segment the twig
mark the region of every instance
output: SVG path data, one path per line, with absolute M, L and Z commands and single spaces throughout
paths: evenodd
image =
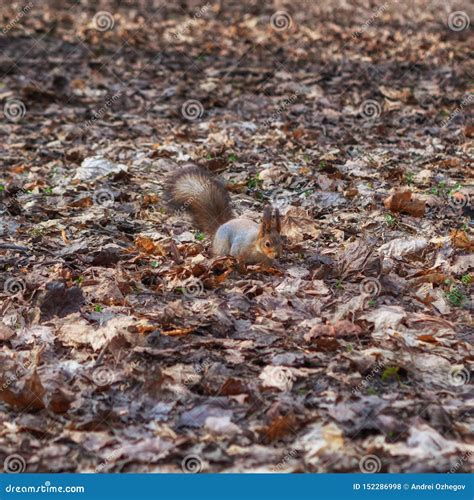
M 29 253 L 30 251 L 31 250 L 27 247 L 14 245 L 15 244 L 0 243 L 0 249 L 4 249 L 13 250 L 24 253 Z

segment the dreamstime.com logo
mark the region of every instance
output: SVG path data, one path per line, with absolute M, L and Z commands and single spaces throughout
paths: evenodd
M 370 384 L 381 371 L 385 368 L 385 364 L 380 362 L 378 362 L 374 367 L 369 374 L 365 376 L 364 380 L 355 387 L 352 390 L 352 394 L 355 395 L 370 385 Z
M 93 112 L 91 119 L 87 120 L 84 124 L 81 125 L 81 129 L 83 130 L 91 126 L 97 121 L 102 119 L 108 109 L 111 108 L 114 103 L 121 97 L 122 91 L 120 90 L 114 94 L 110 97 L 107 96 L 104 104 L 99 110 Z
M 201 280 L 197 278 L 192 277 L 185 281 L 182 287 L 182 292 L 184 297 L 188 299 L 193 299 L 199 297 L 203 293 L 204 289 L 204 285 Z
M 271 200 L 271 206 L 281 211 L 282 210 L 284 209 L 292 203 L 292 197 L 290 192 L 276 192 L 272 195 Z
M 5 487 L 5 492 L 8 493 L 85 493 L 85 486 L 53 486 L 50 481 L 45 481 L 44 484 L 36 486 L 15 486 L 10 484 Z
M 447 23 L 450 30 L 457 32 L 463 31 L 468 29 L 470 25 L 470 19 L 467 13 L 463 11 L 456 11 L 449 14 Z
M 33 362 L 28 361 L 24 364 L 20 364 L 20 366 L 16 369 L 15 373 L 9 376 L 5 379 L 4 380 L 3 378 L 4 382 L 0 388 L 0 392 L 1 392 L 7 389 L 17 380 L 21 378 L 27 374 L 30 367 L 31 367 L 32 363 Z
M 455 473 L 460 469 L 463 467 L 464 463 L 468 461 L 468 459 L 472 456 L 472 452 L 470 451 L 466 451 L 460 459 L 450 468 L 449 473 Z
M 359 112 L 364 118 L 372 119 L 376 119 L 381 115 L 382 111 L 382 107 L 378 102 L 374 100 L 368 99 L 363 102 L 360 107 Z
M 272 114 L 270 117 L 263 122 L 263 126 L 267 127 L 267 126 L 271 125 L 272 121 L 277 120 L 281 115 L 284 112 L 297 100 L 299 93 L 295 92 L 287 98 L 283 100 L 276 110 Z
M 9 277 L 5 282 L 3 288 L 5 293 L 9 295 L 15 295 L 21 293 L 23 293 L 26 289 L 26 284 L 24 280 L 20 278 L 13 277 Z
M 291 28 L 293 22 L 292 18 L 288 12 L 284 11 L 276 11 L 271 17 L 270 24 L 272 28 L 276 31 L 285 31 Z
M 360 37 L 362 34 L 366 32 L 368 28 L 372 25 L 377 18 L 381 16 L 384 11 L 388 8 L 389 2 L 385 2 L 384 4 L 374 11 L 373 15 L 361 26 L 359 30 L 355 31 L 352 35 L 353 40 L 354 39 Z
M 123 448 L 121 446 L 117 446 L 119 447 L 114 448 L 111 452 L 107 454 L 103 462 L 98 465 L 95 470 L 98 473 L 103 471 L 103 470 L 107 465 L 107 464 L 115 462 L 121 456 Z
M 183 385 L 188 387 L 193 385 L 197 383 L 202 375 L 213 363 L 207 359 L 202 362 L 193 365 L 194 372 L 186 377 L 183 381 Z
M 6 101 L 4 107 L 4 114 L 7 120 L 15 123 L 20 122 L 26 113 L 26 107 L 24 103 L 19 99 L 15 98 L 11 98 Z
M 193 121 L 198 119 L 202 117 L 204 110 L 203 106 L 200 101 L 193 99 L 184 102 L 181 108 L 181 113 L 184 118 L 188 120 Z
M 458 387 L 468 384 L 470 380 L 470 371 L 465 367 L 460 365 L 452 367 L 450 371 L 448 376 L 449 384 L 453 386 Z
M 111 30 L 114 28 L 115 22 L 113 15 L 107 11 L 98 11 L 94 16 L 92 20 L 93 27 L 98 31 L 102 32 Z
M 16 26 L 21 20 L 21 19 L 29 13 L 33 7 L 33 3 L 32 2 L 28 2 L 17 14 L 14 19 L 13 19 L 7 24 L 3 27 L 2 32 L 4 34 L 6 34 Z
M 450 207 L 456 210 L 459 210 L 465 207 L 471 206 L 471 198 L 469 194 L 460 191 L 456 191 L 456 192 L 449 194 L 448 198 Z
M 381 290 L 381 285 L 380 281 L 376 278 L 369 277 L 363 279 L 360 284 L 360 291 L 362 295 L 366 295 L 372 298 L 376 297 L 380 294 Z
M 13 308 L 4 313 L 2 320 L 3 324 L 9 327 L 14 330 L 22 330 L 26 327 L 26 323 L 21 313 Z
M 359 462 L 359 468 L 362 473 L 379 473 L 382 467 L 382 463 L 379 457 L 375 455 L 369 454 L 371 455 L 366 455 L 361 458 Z
M 110 190 L 105 188 L 102 188 L 95 191 L 93 195 L 93 200 L 96 205 L 99 205 L 104 207 L 108 207 L 113 205 L 115 201 L 115 197 L 114 193 Z
M 291 368 L 284 366 L 275 366 L 271 365 L 266 367 L 260 376 L 266 386 L 275 387 L 282 391 L 291 391 L 296 377 Z
M 203 465 L 201 460 L 199 456 L 195 455 L 186 455 L 188 456 L 184 457 L 181 463 L 181 467 L 183 472 L 188 473 L 197 473 L 201 472 Z
M 7 456 L 4 461 L 3 468 L 3 472 L 11 474 L 20 473 L 24 472 L 26 469 L 26 461 L 21 455 L 17 454 L 13 454 Z
M 92 378 L 95 384 L 99 387 L 103 387 L 111 385 L 115 380 L 115 376 L 112 370 L 103 366 L 95 368 L 92 374 Z
M 7 211 L 14 209 L 15 205 L 18 205 L 18 198 L 19 196 L 29 194 L 26 190 L 22 188 L 18 188 L 14 193 L 8 193 L 7 203 L 0 203 L 0 215 L 1 215 Z
M 173 35 L 174 40 L 178 40 L 183 37 L 183 35 L 187 33 L 191 28 L 193 26 L 197 23 L 199 19 L 203 17 L 212 5 L 208 2 L 203 6 L 195 10 L 193 16 L 177 31 Z
M 292 449 L 290 452 L 286 453 L 282 460 L 275 466 L 270 469 L 273 472 L 278 472 L 282 471 L 287 463 L 298 456 L 299 450 L 297 449 Z
M 210 366 L 213 365 L 211 361 L 206 359 L 202 362 L 193 365 L 193 372 L 188 374 L 182 379 L 180 384 L 174 388 L 176 394 L 183 395 L 194 386 L 199 383 L 202 377 Z
M 456 116 L 463 112 L 464 108 L 468 107 L 473 101 L 474 99 L 474 94 L 471 93 L 464 97 L 458 107 L 455 108 L 453 112 L 449 115 L 450 116 L 441 122 L 441 126 L 442 128 L 446 128 L 452 121 Z

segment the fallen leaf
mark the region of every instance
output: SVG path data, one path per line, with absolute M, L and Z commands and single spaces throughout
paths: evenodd
M 344 435 L 341 429 L 333 421 L 325 425 L 319 421 L 310 425 L 302 436 L 298 438 L 295 444 L 295 448 L 303 450 L 308 461 L 316 464 L 321 461 L 320 457 L 326 453 L 330 455 L 343 449 L 345 444 Z
M 382 306 L 364 315 L 363 318 L 372 323 L 374 323 L 374 327 L 376 331 L 383 331 L 388 328 L 393 329 L 397 328 L 397 327 L 406 316 L 406 313 L 402 307 L 398 306 Z
M 171 330 L 167 330 L 161 331 L 162 334 L 168 336 L 184 336 L 189 334 L 195 331 L 197 329 L 193 327 L 189 327 L 187 328 L 176 328 Z
M 225 435 L 229 435 L 231 436 L 240 433 L 241 429 L 235 424 L 231 422 L 231 418 L 229 415 L 219 416 L 211 416 L 206 418 L 205 423 L 205 428 L 208 430 L 217 434 Z
M 429 273 L 411 279 L 410 282 L 416 285 L 422 283 L 431 283 L 440 284 L 444 283 L 448 276 L 442 273 Z
M 296 432 L 295 427 L 297 422 L 295 416 L 291 415 L 285 416 L 279 416 L 272 420 L 269 426 L 264 431 L 266 437 L 269 442 L 273 442 L 283 438 L 290 433 Z
M 233 414 L 232 410 L 226 409 L 220 406 L 211 404 L 202 404 L 194 407 L 181 413 L 178 423 L 178 426 L 196 428 L 203 427 L 208 419 L 211 417 L 220 418 L 227 417 L 231 418 Z
M 455 248 L 465 249 L 470 251 L 474 251 L 474 240 L 470 240 L 466 232 L 461 230 L 455 230 L 457 229 L 451 231 L 450 236 L 452 244 Z
M 320 324 L 313 326 L 309 332 L 305 333 L 304 338 L 306 341 L 310 341 L 311 339 L 323 336 L 346 337 L 360 334 L 362 330 L 359 326 L 350 321 L 346 320 L 342 320 L 334 323 Z
M 386 243 L 379 248 L 379 253 L 387 257 L 403 257 L 415 253 L 419 255 L 421 251 L 425 249 L 428 244 L 428 240 L 424 238 L 414 238 L 410 239 L 404 238 L 396 238 Z
M 8 340 L 14 336 L 15 332 L 10 328 L 4 324 L 0 322 L 0 341 L 4 341 Z
M 272 388 L 277 388 L 283 391 L 290 391 L 293 385 L 294 376 L 292 371 L 289 367 L 268 365 L 264 369 L 260 374 L 258 378 L 262 380 L 262 386 Z
M 409 88 L 405 88 L 401 90 L 394 88 L 390 88 L 383 85 L 379 86 L 379 91 L 386 97 L 391 100 L 399 100 L 406 104 L 409 100 L 412 94 L 411 90 Z
M 373 276 L 379 274 L 381 265 L 380 258 L 375 254 L 375 243 L 364 239 L 358 239 L 349 243 L 337 257 L 336 268 L 337 275 L 343 279 L 363 273 L 364 274 Z
M 60 387 L 56 387 L 54 391 L 53 391 L 47 395 L 47 407 L 52 411 L 57 414 L 63 414 L 67 412 L 71 406 L 71 405 L 74 400 L 74 395 L 70 392 Z
M 127 166 L 122 164 L 117 164 L 100 156 L 95 156 L 93 157 L 89 157 L 84 159 L 80 167 L 76 170 L 74 178 L 75 179 L 83 181 L 93 181 L 102 178 L 111 174 L 115 174 L 129 170 Z
M 400 191 L 393 194 L 384 200 L 384 206 L 391 211 L 395 213 L 406 213 L 415 217 L 422 217 L 425 213 L 425 202 L 422 200 L 414 198 L 411 191 Z
M 285 214 L 282 220 L 282 234 L 293 241 L 302 241 L 305 235 L 307 235 L 316 238 L 320 236 L 320 231 L 315 220 L 311 218 L 309 214 L 304 209 L 293 207 L 291 207 Z
M 136 248 L 148 254 L 164 256 L 166 253 L 165 249 L 160 245 L 155 243 L 152 239 L 142 236 L 136 237 L 135 244 Z
M 61 318 L 80 310 L 85 300 L 81 288 L 74 286 L 68 289 L 65 283 L 57 281 L 54 281 L 46 284 L 46 290 L 40 293 L 37 299 L 37 304 L 41 312 L 41 319 L 46 322 L 56 316 Z
M 28 375 L 21 381 L 16 377 L 7 380 L 0 374 L 0 384 L 3 388 L 0 391 L 0 400 L 1 400 L 17 410 L 25 411 L 40 410 L 46 407 L 43 398 L 46 392 L 35 368 L 33 372 Z

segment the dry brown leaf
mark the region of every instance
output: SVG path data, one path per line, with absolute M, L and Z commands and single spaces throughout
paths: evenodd
M 442 168 L 456 168 L 460 166 L 462 161 L 458 158 L 449 158 L 444 160 L 443 160 L 438 163 L 438 166 Z
M 177 328 L 172 330 L 162 331 L 160 332 L 164 335 L 171 336 L 184 336 L 189 334 L 195 331 L 195 327 L 189 327 L 187 328 Z
M 48 395 L 48 408 L 52 411 L 57 414 L 61 414 L 66 413 L 69 409 L 74 399 L 73 394 L 60 387 L 58 387 Z
M 3 390 L 0 391 L 0 399 L 15 409 L 23 411 L 26 410 L 40 410 L 46 407 L 43 398 L 45 394 L 45 390 L 35 368 L 35 370 L 23 381 L 14 380 L 12 383 L 9 383 L 2 378 L 0 378 L 0 382 L 3 386 Z
M 164 249 L 161 245 L 154 242 L 150 238 L 142 236 L 138 236 L 135 241 L 135 245 L 137 249 L 151 255 L 158 255 L 163 256 L 167 254 Z
M 136 332 L 143 335 L 144 334 L 150 333 L 156 330 L 156 326 L 149 324 L 144 323 L 140 323 L 135 326 L 131 328 L 131 331 Z
M 418 336 L 418 340 L 425 342 L 434 343 L 439 343 L 437 339 L 431 334 L 423 334 Z
M 270 388 L 276 388 L 282 391 L 288 391 L 292 389 L 295 376 L 291 368 L 284 366 L 267 365 L 262 371 L 259 376 L 259 379 L 262 380 L 262 386 Z
M 70 243 L 67 236 L 65 229 L 61 229 L 61 236 L 63 241 L 67 246 Z
M 379 86 L 379 90 L 384 96 L 393 101 L 397 101 L 398 100 L 407 103 L 410 98 L 412 93 L 409 88 L 405 88 L 401 90 L 384 86 Z
M 291 432 L 294 432 L 294 428 L 296 425 L 296 418 L 292 415 L 288 415 L 286 416 L 280 416 L 273 419 L 268 428 L 264 430 L 267 439 L 271 442 L 277 441 L 287 435 Z
M 145 194 L 143 197 L 142 203 L 142 207 L 146 208 L 152 205 L 156 205 L 159 201 L 159 198 L 157 194 L 153 193 L 149 194 Z
M 459 230 L 452 230 L 450 234 L 451 242 L 454 247 L 457 248 L 465 249 L 470 251 L 474 251 L 474 241 L 470 240 L 468 236 L 465 231 Z
M 403 257 L 413 254 L 420 255 L 423 250 L 428 246 L 428 240 L 424 238 L 396 238 L 382 245 L 379 249 L 379 254 L 388 257 L 396 258 Z
M 0 323 L 0 341 L 3 341 L 8 340 L 15 335 L 15 333 L 11 328 L 7 326 L 2 323 Z
M 327 336 L 326 337 L 322 337 L 314 339 L 312 346 L 316 351 L 321 352 L 326 352 L 337 351 L 340 347 L 340 342 L 333 337 Z
M 322 324 L 315 325 L 312 329 L 303 336 L 306 341 L 312 340 L 311 339 L 323 336 L 340 337 L 344 337 L 348 336 L 357 335 L 362 331 L 360 327 L 352 322 L 347 320 L 342 320 L 334 323 Z
M 233 378 L 228 378 L 224 383 L 220 389 L 219 394 L 227 396 L 236 395 L 242 394 L 248 392 L 248 387 L 244 384 L 242 380 Z
M 349 243 L 337 256 L 336 270 L 338 275 L 343 279 L 363 273 L 369 276 L 374 276 L 379 274 L 381 265 L 380 258 L 374 253 L 375 247 L 374 242 L 366 239 L 359 239 Z
M 79 208 L 88 208 L 92 206 L 93 204 L 93 200 L 91 196 L 86 196 L 74 201 L 69 204 L 70 207 Z
M 406 213 L 415 217 L 422 217 L 425 213 L 425 203 L 423 200 L 417 199 L 413 197 L 411 191 L 401 191 L 393 194 L 384 200 L 384 206 L 391 211 L 395 213 Z
M 209 275 L 209 277 L 205 278 L 202 280 L 205 287 L 210 289 L 220 287 L 232 271 L 232 269 L 229 269 L 219 275 Z
M 444 283 L 448 276 L 442 273 L 430 273 L 417 277 L 416 277 L 410 280 L 410 282 L 414 284 L 427 283 L 432 283 L 439 284 Z
M 307 235 L 316 238 L 320 235 L 321 231 L 318 229 L 316 221 L 308 214 L 308 212 L 301 208 L 291 207 L 286 213 L 282 221 L 282 234 L 293 241 L 302 241 L 305 235 Z

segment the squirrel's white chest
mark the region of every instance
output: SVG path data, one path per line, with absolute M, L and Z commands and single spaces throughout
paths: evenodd
M 252 259 L 254 253 L 258 253 L 256 250 L 256 243 L 259 232 L 259 225 L 251 220 L 243 218 L 237 218 L 231 220 L 219 227 L 214 237 L 213 246 L 213 253 L 217 256 L 231 255 L 238 258 L 245 256 L 247 261 Z M 256 260 L 259 260 L 257 255 L 255 255 Z

